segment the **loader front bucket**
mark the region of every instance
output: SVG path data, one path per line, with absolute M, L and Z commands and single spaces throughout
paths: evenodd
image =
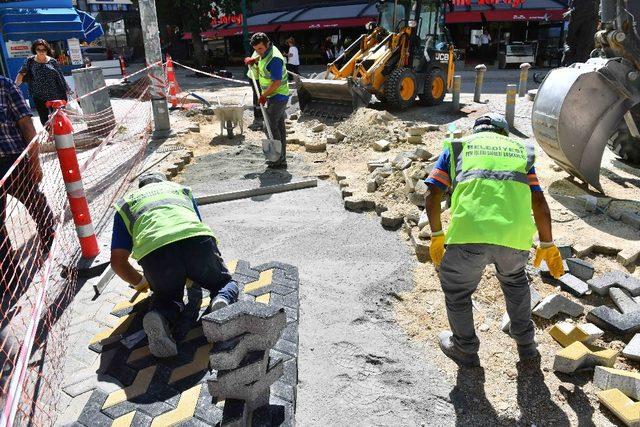
M 368 105 L 371 99 L 371 94 L 362 86 L 351 79 L 328 80 L 326 79 L 300 79 L 298 89 L 298 97 L 301 110 L 303 114 L 317 115 L 323 117 L 343 118 L 348 116 L 355 110 L 361 107 Z
M 536 139 L 545 152 L 552 158 L 566 171 L 603 192 L 600 182 L 600 166 L 607 141 L 615 132 L 625 113 L 637 102 L 637 93 L 631 93 L 618 82 L 624 82 L 629 71 L 627 65 L 615 60 L 595 58 L 583 63 L 578 63 L 571 66 L 555 69 L 549 72 L 539 88 L 532 110 L 532 127 Z

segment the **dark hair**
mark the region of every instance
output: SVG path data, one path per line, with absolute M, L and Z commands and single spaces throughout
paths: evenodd
M 47 51 L 47 55 L 52 56 L 53 56 L 53 51 L 51 47 L 48 43 L 48 42 L 43 39 L 38 39 L 33 42 L 31 46 L 31 50 L 32 54 L 36 55 L 36 48 L 39 46 L 43 46 L 45 47 Z
M 250 41 L 251 46 L 255 46 L 261 43 L 263 43 L 267 47 L 270 41 L 268 37 L 265 33 L 259 32 L 252 35 Z

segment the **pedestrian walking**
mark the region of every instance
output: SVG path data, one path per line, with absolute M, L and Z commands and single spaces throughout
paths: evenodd
M 490 48 L 491 38 L 490 34 L 485 27 L 482 34 L 478 36 L 480 47 L 480 54 L 481 60 L 485 61 L 489 61 L 490 52 Z
M 288 48 L 287 59 L 287 70 L 291 71 L 292 73 L 299 74 L 299 69 L 300 61 L 299 52 L 293 37 L 290 37 L 287 41 Z M 289 81 L 293 80 L 293 76 L 289 74 Z
M 190 279 L 211 292 L 211 303 L 208 309 L 213 311 L 235 302 L 240 290 L 225 265 L 210 228 L 201 221 L 197 205 L 189 188 L 167 181 L 162 173 L 146 173 L 139 178 L 139 188 L 129 193 L 116 203 L 111 248 L 111 266 L 117 275 L 136 289 L 146 288 L 147 283 L 153 292 L 151 308 L 143 318 L 143 326 L 149 341 L 149 350 L 155 357 L 169 357 L 177 354 L 177 346 L 171 330 L 178 320 L 184 307 L 183 298 L 186 279 Z M 129 256 L 137 260 L 143 271 L 143 276 L 129 263 Z
M 6 207 L 8 194 L 23 204 L 35 222 L 42 256 L 47 255 L 53 242 L 55 219 L 44 194 L 38 187 L 43 175 L 39 159 L 39 145 L 36 143 L 29 146 L 27 157 L 20 161 L 10 174 L 6 176 L 10 168 L 36 135 L 31 116 L 31 111 L 17 86 L 10 79 L 0 76 L 0 177 L 4 177 L 4 182 L 0 188 L 0 292 L 3 309 L 16 302 L 23 292 L 17 289 L 29 283 L 24 278 L 10 241 L 6 226 L 7 216 Z M 6 315 L 4 309 L 1 315 Z
M 426 200 L 426 210 L 432 232 L 430 254 L 433 263 L 438 266 L 441 284 L 445 297 L 447 314 L 451 330 L 440 333 L 440 349 L 459 365 L 478 366 L 479 339 L 475 333 L 471 298 L 477 287 L 486 265 L 493 263 L 506 301 L 507 312 L 511 321 L 509 333 L 515 339 L 521 361 L 539 356 L 531 315 L 529 282 L 525 272 L 534 233 L 537 229 L 540 241 L 536 251 L 534 265 L 539 266 L 541 261 L 545 261 L 554 277 L 559 278 L 564 272 L 561 255 L 553 242 L 550 211 L 541 188 L 534 168 L 535 150 L 531 143 L 509 138 L 509 126 L 502 115 L 491 113 L 479 117 L 475 122 L 472 136 L 445 141 L 445 147 L 434 168 L 426 180 L 429 190 Z M 446 235 L 441 223 L 440 206 L 442 194 L 448 187 L 453 189 L 451 200 L 451 219 Z
M 332 42 L 330 37 L 327 37 L 324 44 L 323 49 L 324 56 L 327 63 L 332 63 L 336 58 L 336 56 L 333 42 Z
M 46 101 L 57 100 L 68 100 L 68 95 L 71 91 L 57 62 L 53 57 L 53 52 L 49 44 L 44 39 L 38 39 L 32 43 L 31 51 L 34 55 L 27 58 L 17 76 L 15 82 L 18 86 L 24 82 L 28 84 L 30 94 L 35 104 L 40 120 L 43 125 L 48 121 L 49 115 L 49 109 L 46 105 Z
M 272 44 L 267 35 L 263 33 L 255 33 L 251 38 L 250 43 L 254 50 L 253 56 L 245 58 L 244 63 L 250 67 L 249 78 L 257 78 L 261 93 L 258 100 L 259 105 L 266 105 L 266 111 L 273 137 L 281 141 L 282 149 L 280 158 L 274 162 L 270 161 L 266 162 L 269 168 L 282 169 L 287 169 L 286 154 L 286 130 L 285 125 L 286 111 L 289 95 L 289 88 L 286 76 L 285 58 L 278 48 Z

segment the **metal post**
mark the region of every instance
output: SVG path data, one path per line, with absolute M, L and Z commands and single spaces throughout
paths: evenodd
M 459 111 L 460 109 L 460 101 L 461 79 L 462 81 L 461 76 L 457 75 L 456 74 L 453 78 L 452 93 L 452 110 L 455 111 Z
M 109 94 L 106 85 L 102 69 L 94 67 L 76 69 L 72 71 L 75 86 L 75 90 L 78 97 L 81 97 L 79 103 L 86 118 L 88 130 L 93 136 L 105 137 L 115 128 L 116 122 L 113 111 Z M 91 95 L 87 96 L 84 95 L 91 93 Z M 84 148 L 80 144 L 79 148 Z M 97 90 L 101 88 L 105 90 Z
M 526 95 L 527 89 L 528 74 L 529 68 L 532 66 L 528 63 L 524 63 L 520 65 L 520 76 L 518 90 L 518 95 L 519 97 L 523 97 Z
M 139 6 L 141 22 L 141 27 L 144 41 L 146 64 L 162 63 L 162 58 L 157 17 L 156 11 L 155 0 L 139 0 Z M 168 131 L 171 129 L 166 99 L 163 70 L 161 64 L 150 68 L 149 73 L 151 81 L 151 93 L 154 122 L 154 131 Z
M 516 97 L 517 90 L 515 84 L 507 84 L 506 102 L 506 106 L 505 117 L 510 128 L 512 128 L 514 124 L 515 113 Z
M 241 0 L 242 25 L 242 33 L 243 45 L 246 57 L 251 55 L 251 51 L 249 43 L 248 23 L 247 21 L 248 15 L 247 0 Z
M 482 89 L 484 78 L 485 73 L 487 68 L 484 64 L 480 64 L 475 67 L 476 74 L 475 81 L 474 102 L 480 103 L 481 101 Z

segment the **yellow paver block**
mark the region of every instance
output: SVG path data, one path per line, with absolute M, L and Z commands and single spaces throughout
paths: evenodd
M 230 274 L 234 274 L 237 267 L 238 261 L 239 260 L 232 260 L 226 263 L 226 265 L 228 270 Z
M 146 392 L 151 382 L 156 370 L 156 365 L 154 365 L 143 369 L 138 372 L 132 384 L 122 389 L 110 393 L 102 407 L 102 410 L 133 398 L 140 396 Z
M 170 384 L 192 375 L 208 368 L 209 360 L 209 353 L 212 347 L 211 342 L 198 348 L 191 362 L 174 369 L 172 372 L 168 382 Z
M 564 347 L 566 347 L 577 341 L 580 342 L 584 342 L 590 339 L 590 335 L 581 329 L 579 325 L 574 325 L 562 322 L 553 326 L 549 332 L 550 335 L 559 343 Z
M 208 306 L 211 301 L 211 299 L 210 297 L 206 297 L 201 300 L 200 308 L 204 308 Z
M 259 277 L 257 281 L 250 282 L 245 285 L 243 289 L 243 293 L 248 293 L 260 288 L 270 285 L 272 283 L 273 273 L 273 269 L 269 269 L 260 273 Z
M 101 343 L 109 339 L 113 339 L 118 338 L 126 331 L 135 317 L 137 313 L 133 313 L 119 318 L 114 327 L 102 331 L 98 333 L 90 340 L 90 344 Z
M 112 422 L 111 427 L 129 427 L 133 421 L 136 411 L 132 411 L 128 413 L 117 418 Z
M 266 293 L 257 297 L 256 297 L 255 301 L 261 303 L 265 304 L 269 304 L 270 300 L 270 293 Z
M 115 313 L 122 310 L 132 307 L 148 298 L 151 292 L 147 289 L 147 290 L 139 292 L 135 292 L 133 296 L 128 300 L 122 301 L 115 305 L 111 313 Z
M 628 397 L 618 389 L 609 389 L 597 393 L 598 398 L 602 404 L 610 410 L 628 426 L 639 427 L 640 425 L 640 402 L 635 402 Z
M 154 418 L 151 424 L 151 427 L 165 427 L 174 426 L 187 420 L 192 418 L 194 415 L 200 393 L 203 384 L 199 384 L 183 392 L 175 409 L 167 412 Z
M 586 345 L 580 342 L 575 342 L 556 353 L 553 369 L 556 371 L 567 373 L 571 373 L 579 369 L 600 365 L 610 367 L 614 365 L 618 352 L 611 349 L 605 349 L 594 346 L 587 347 Z

